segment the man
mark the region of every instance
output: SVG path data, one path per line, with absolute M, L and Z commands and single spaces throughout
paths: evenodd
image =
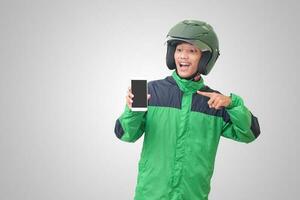
M 256 139 L 260 133 L 258 120 L 248 109 L 244 104 L 242 98 L 232 93 L 227 97 L 205 85 L 201 74 L 206 75 L 210 72 L 219 55 L 218 40 L 213 28 L 207 23 L 194 20 L 184 20 L 173 27 L 168 33 L 166 62 L 169 69 L 174 70 L 171 76 L 161 80 L 153 81 L 148 83 L 149 99 L 149 104 L 147 112 L 134 112 L 130 110 L 134 97 L 129 88 L 126 103 L 125 110 L 116 122 L 115 131 L 116 136 L 123 141 L 134 142 L 145 133 L 139 166 L 138 178 L 135 193 L 135 200 L 207 200 L 210 189 L 210 182 L 214 168 L 214 163 L 218 145 L 221 136 L 241 142 L 248 143 Z

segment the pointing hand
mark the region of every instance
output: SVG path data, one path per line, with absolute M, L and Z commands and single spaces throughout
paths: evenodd
M 228 96 L 223 95 L 215 92 L 209 92 L 197 91 L 198 94 L 205 96 L 210 98 L 208 102 L 208 104 L 210 108 L 221 109 L 223 107 L 227 107 L 231 102 L 231 98 Z

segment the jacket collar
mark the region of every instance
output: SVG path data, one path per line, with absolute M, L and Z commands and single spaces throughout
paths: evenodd
M 178 86 L 183 92 L 188 93 L 194 93 L 198 90 L 199 90 L 205 86 L 204 83 L 203 77 L 201 75 L 201 79 L 198 81 L 187 80 L 179 77 L 175 70 L 174 72 L 173 70 L 172 76 L 173 78 L 176 82 Z

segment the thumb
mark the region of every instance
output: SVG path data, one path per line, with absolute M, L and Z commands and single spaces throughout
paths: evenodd
M 148 101 L 150 99 L 151 95 L 149 93 L 147 96 Z

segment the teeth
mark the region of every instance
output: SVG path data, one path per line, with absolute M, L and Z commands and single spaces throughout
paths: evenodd
M 189 66 L 189 64 L 187 63 L 180 63 L 181 66 Z

